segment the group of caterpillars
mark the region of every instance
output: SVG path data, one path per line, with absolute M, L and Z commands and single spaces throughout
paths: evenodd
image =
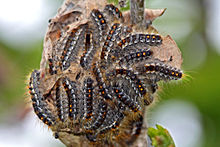
M 141 132 L 143 121 L 143 111 L 145 106 L 151 104 L 153 100 L 153 95 L 157 88 L 157 82 L 161 80 L 167 81 L 170 80 L 177 80 L 182 78 L 182 71 L 173 67 L 167 65 L 158 59 L 153 58 L 153 53 L 150 46 L 160 46 L 163 40 L 161 36 L 157 34 L 147 34 L 134 32 L 132 26 L 125 26 L 123 15 L 113 4 L 109 4 L 102 10 L 95 9 L 91 11 L 90 21 L 66 33 L 60 37 L 48 62 L 48 68 L 44 75 L 37 70 L 33 71 L 30 78 L 29 87 L 33 108 L 37 116 L 55 132 L 55 137 L 59 139 L 59 132 L 65 131 L 71 134 L 78 135 L 85 138 L 89 142 L 95 144 L 105 144 L 113 146 L 116 144 L 127 145 L 133 143 Z M 50 90 L 46 92 L 43 88 L 44 80 L 50 76 L 55 76 L 59 77 Z M 55 54 L 58 49 L 62 54 Z

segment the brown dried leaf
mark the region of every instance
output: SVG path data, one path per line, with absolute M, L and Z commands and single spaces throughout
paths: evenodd
M 158 59 L 159 59 L 165 63 L 171 66 L 175 67 L 179 69 L 181 69 L 182 61 L 182 56 L 180 50 L 177 45 L 175 41 L 171 38 L 172 37 L 168 35 L 164 37 L 163 36 L 163 40 L 162 45 L 161 45 L 157 47 L 156 46 L 151 48 L 154 54 L 153 56 Z
M 162 9 L 145 9 L 145 19 L 148 21 L 154 21 L 157 17 L 161 16 L 165 13 L 166 9 L 166 8 Z
M 166 10 L 166 8 L 164 9 L 145 9 L 145 18 L 146 22 L 151 22 L 153 21 L 160 16 L 162 16 Z M 131 16 L 130 11 L 127 11 L 123 13 L 125 19 L 126 25 L 131 25 Z

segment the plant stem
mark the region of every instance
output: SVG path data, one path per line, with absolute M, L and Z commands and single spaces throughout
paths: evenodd
M 136 25 L 136 26 L 141 28 L 144 24 L 144 8 L 145 10 L 144 5 L 145 7 L 144 2 L 144 0 L 130 0 L 130 6 L 131 20 L 131 24 Z

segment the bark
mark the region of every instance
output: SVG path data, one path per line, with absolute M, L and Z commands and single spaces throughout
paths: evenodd
M 144 24 L 144 9 L 145 11 L 144 4 L 144 0 L 130 0 L 130 8 L 131 18 L 131 22 L 134 26 L 134 24 L 137 25 L 138 28 L 142 28 Z

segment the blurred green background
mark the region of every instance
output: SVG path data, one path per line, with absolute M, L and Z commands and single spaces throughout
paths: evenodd
M 184 61 L 183 64 L 183 70 L 191 76 L 178 83 L 161 84 L 163 89 L 158 95 L 158 99 L 155 105 L 148 110 L 149 125 L 154 126 L 156 122 L 168 129 L 173 137 L 176 144 L 181 147 L 189 146 L 190 147 L 216 147 L 220 146 L 220 80 L 219 76 L 220 70 L 220 0 L 146 0 L 146 8 L 168 8 L 163 16 L 154 21 L 153 25 L 164 35 L 170 34 L 177 43 L 182 52 Z M 33 113 L 25 107 L 28 102 L 25 88 L 27 84 L 25 82 L 29 73 L 34 69 L 38 69 L 41 58 L 44 34 L 46 31 L 48 20 L 56 14 L 57 10 L 62 3 L 62 0 L 13 0 L 3 1 L 0 1 L 0 147 L 15 147 L 25 146 L 29 147 L 42 146 L 63 146 L 60 142 L 53 139 L 52 134 L 41 124 L 37 120 Z

